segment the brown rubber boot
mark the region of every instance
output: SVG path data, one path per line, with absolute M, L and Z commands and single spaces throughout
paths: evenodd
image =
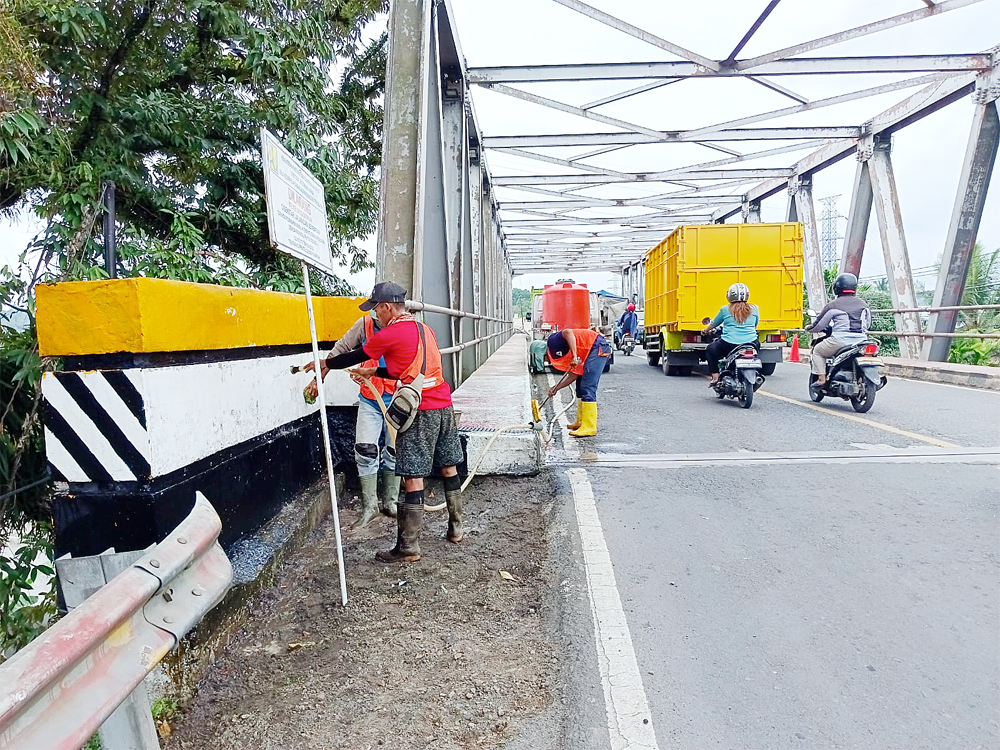
M 399 503 L 397 510 L 397 543 L 393 549 L 376 553 L 376 560 L 385 563 L 405 562 L 410 563 L 418 561 L 421 557 L 419 545 L 419 538 L 424 516 L 423 504 Z
M 379 513 L 377 489 L 378 475 L 372 475 L 359 477 L 361 488 L 361 511 L 357 520 L 352 526 L 352 530 L 360 530 L 369 524 Z
M 397 516 L 397 509 L 400 490 L 400 480 L 394 471 L 382 471 L 378 473 L 379 481 L 379 498 L 382 507 L 382 511 L 387 515 L 394 518 Z
M 456 544 L 462 541 L 464 534 L 463 522 L 464 518 L 462 502 L 462 492 L 459 490 L 446 492 L 446 502 L 449 515 L 449 519 L 447 539 L 451 542 Z

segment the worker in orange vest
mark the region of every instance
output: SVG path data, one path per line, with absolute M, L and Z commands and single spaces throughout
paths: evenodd
M 397 380 L 407 386 L 423 374 L 421 398 L 414 422 L 396 435 L 396 472 L 404 478 L 405 501 L 398 506 L 396 547 L 377 553 L 376 559 L 382 562 L 416 562 L 421 556 L 419 541 L 424 515 L 424 479 L 440 468 L 449 516 L 447 539 L 455 544 L 463 539 L 463 511 L 461 483 L 456 466 L 464 460 L 464 454 L 455 421 L 450 387 L 443 377 L 441 356 L 433 330 L 425 324 L 417 321 L 405 310 L 405 289 L 393 282 L 381 282 L 374 287 L 370 298 L 359 307 L 364 311 L 373 310 L 384 327 L 359 349 L 327 358 L 321 365 L 324 375 L 331 369 L 341 369 L 358 365 L 367 360 L 385 360 L 384 368 L 358 367 L 353 372 L 367 376 L 375 374 Z
M 547 340 L 547 351 L 549 360 L 555 369 L 571 374 L 549 390 L 549 397 L 554 396 L 556 392 L 572 383 L 576 382 L 577 416 L 573 423 L 569 425 L 571 437 L 595 436 L 597 432 L 597 407 L 596 398 L 599 381 L 604 369 L 606 360 L 611 354 L 611 347 L 602 334 L 590 329 L 565 329 L 550 335 Z
M 377 399 L 382 401 L 387 408 L 395 391 L 395 380 L 373 376 L 369 379 L 375 391 L 371 390 L 356 374 L 351 377 L 360 386 L 354 450 L 361 489 L 361 508 L 359 517 L 351 529 L 362 529 L 379 514 L 379 505 L 387 516 L 396 517 L 400 485 L 395 469 L 396 454 L 394 442 Z M 336 343 L 328 356 L 335 356 L 360 348 L 383 327 L 374 314 L 367 314 L 357 320 Z M 316 397 L 316 380 L 305 390 L 306 396 Z M 371 359 L 363 364 L 367 367 L 379 367 L 379 361 Z M 310 362 L 303 370 L 312 372 L 314 363 Z

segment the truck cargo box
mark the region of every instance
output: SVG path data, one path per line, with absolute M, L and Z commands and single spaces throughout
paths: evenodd
M 647 335 L 652 331 L 696 331 L 702 329 L 704 317 L 712 318 L 726 302 L 726 291 L 731 284 L 742 281 L 750 288 L 750 302 L 758 306 L 761 319 L 758 329 L 761 333 L 801 327 L 802 321 L 803 251 L 803 225 L 799 223 L 776 223 L 772 224 L 716 224 L 679 227 L 647 253 L 645 260 L 645 328 Z

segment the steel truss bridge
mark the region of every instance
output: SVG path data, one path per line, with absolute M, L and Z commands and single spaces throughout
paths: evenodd
M 975 103 L 957 194 L 940 196 L 954 205 L 932 307 L 959 306 L 1000 140 L 997 105 L 1000 89 L 1000 46 L 954 54 L 925 54 L 915 33 L 906 54 L 823 56 L 829 48 L 910 24 L 920 24 L 920 39 L 932 38 L 941 16 L 984 1 L 1000 16 L 997 0 L 913 0 L 911 10 L 753 57 L 740 56 L 781 2 L 759 0 L 759 14 L 723 60 L 708 57 L 579 0 L 544 0 L 646 44 L 650 58 L 617 62 L 586 62 L 586 49 L 575 47 L 577 58 L 559 64 L 468 67 L 460 42 L 450 0 L 392 0 L 377 275 L 404 283 L 421 302 L 510 320 L 511 276 L 527 272 L 622 271 L 626 289 L 637 284 L 636 260 L 681 223 L 760 222 L 762 200 L 787 193 L 787 220 L 804 222 L 806 278 L 810 305 L 819 308 L 826 300 L 813 182 L 814 175 L 846 158 L 857 160 L 840 268 L 859 273 L 874 206 L 900 333 L 922 331 L 892 160 L 892 135 L 942 108 L 971 96 Z M 709 82 L 723 77 L 761 93 L 759 112 L 688 129 L 670 129 L 672 112 L 642 105 L 643 95 L 681 83 L 689 99 L 712 95 Z M 564 133 L 499 133 L 477 117 L 472 92 L 481 88 L 545 111 L 575 116 L 578 130 Z M 902 356 L 947 360 L 950 338 L 901 337 Z M 471 321 L 441 315 L 430 320 L 446 347 L 475 337 Z M 873 105 L 866 120 L 816 125 L 817 113 L 836 118 L 839 105 L 858 102 Z M 566 83 L 599 82 L 614 92 L 592 101 L 566 101 Z M 815 75 L 834 82 L 842 93 L 813 100 L 800 92 Z M 624 171 L 607 166 L 606 154 L 621 155 L 641 149 L 643 171 Z M 953 334 L 958 312 L 947 310 L 931 313 L 927 332 Z M 522 159 L 535 170 L 492 170 L 490 156 Z M 634 117 L 611 116 L 620 112 L 632 101 Z M 682 14 L 706 13 L 685 5 Z M 885 94 L 895 102 L 884 109 Z

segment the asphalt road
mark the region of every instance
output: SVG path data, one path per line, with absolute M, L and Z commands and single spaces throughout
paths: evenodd
M 641 350 L 628 359 L 617 353 L 615 366 L 602 379 L 599 392 L 599 436 L 583 441 L 557 435 L 549 460 L 556 475 L 583 466 L 590 481 L 658 748 L 956 748 L 1000 748 L 1000 465 L 969 462 L 962 448 L 1000 448 L 1000 393 L 891 379 L 868 414 L 857 416 L 847 401 L 810 403 L 805 365 L 780 365 L 748 411 L 714 396 L 703 375 L 668 377 L 647 364 Z M 768 462 L 745 461 L 762 452 L 794 454 Z M 600 685 L 577 685 L 580 694 L 599 697 Z M 898 450 L 947 454 L 891 458 Z M 597 669 L 581 670 L 581 682 L 600 680 Z

